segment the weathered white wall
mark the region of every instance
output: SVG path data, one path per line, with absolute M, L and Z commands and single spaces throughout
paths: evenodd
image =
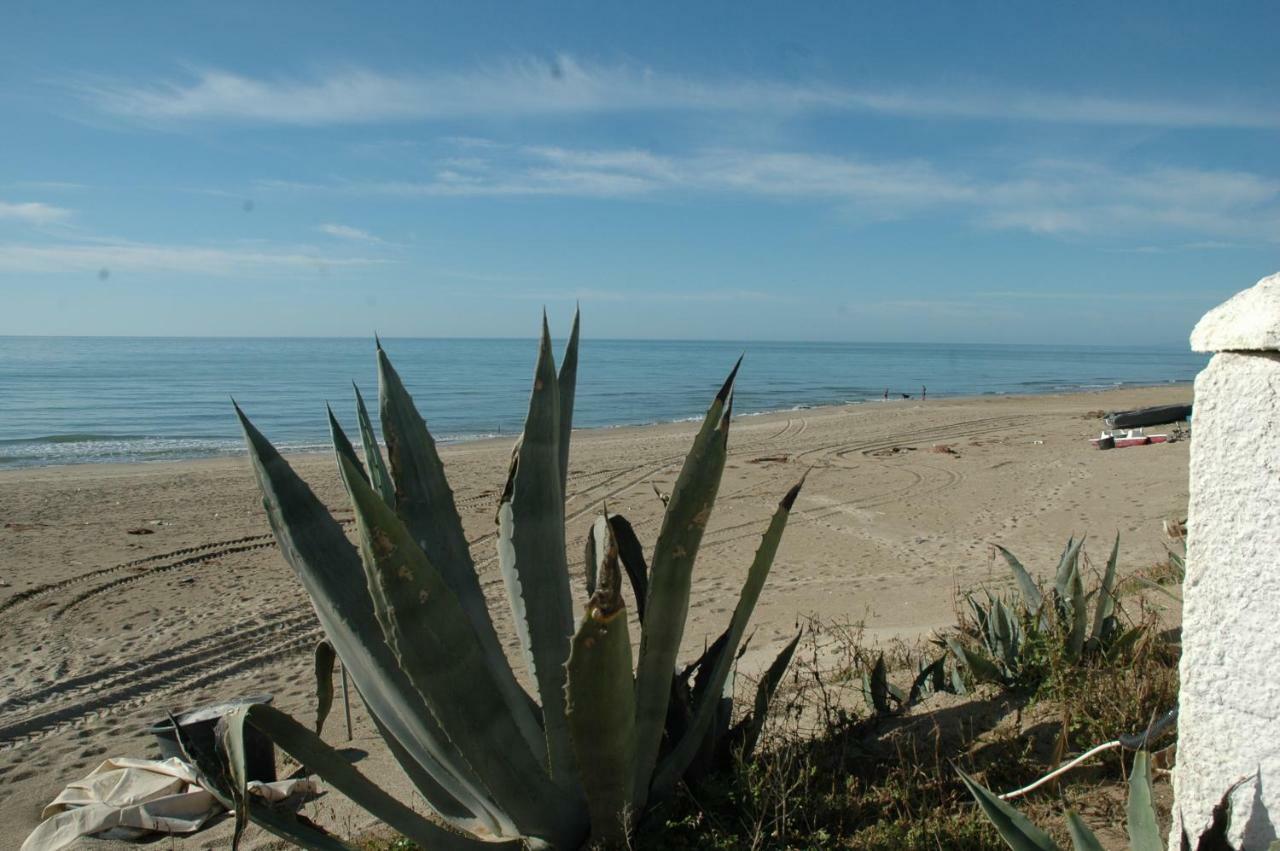
M 1183 645 L 1177 762 L 1174 772 L 1175 806 L 1169 849 L 1179 848 L 1180 820 L 1194 839 L 1210 821 L 1211 811 L 1232 783 L 1257 775 L 1238 790 L 1233 799 L 1232 839 L 1244 850 L 1267 849 L 1280 827 L 1280 350 L 1280 275 L 1274 275 L 1207 314 L 1191 335 L 1194 350 L 1218 352 L 1195 382 L 1190 469 L 1187 570 L 1184 586 Z

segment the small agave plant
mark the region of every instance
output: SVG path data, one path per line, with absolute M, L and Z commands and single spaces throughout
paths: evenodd
M 956 659 L 965 665 L 976 680 L 997 683 L 1013 689 L 1027 684 L 1033 662 L 1030 656 L 1037 640 L 1057 636 L 1062 642 L 1062 658 L 1074 664 L 1092 655 L 1115 655 L 1132 646 L 1142 633 L 1141 625 L 1122 632 L 1116 609 L 1116 571 L 1120 541 L 1117 535 L 1098 587 L 1086 593 L 1080 559 L 1084 538 L 1069 540 L 1059 560 L 1053 585 L 1046 594 L 1016 557 L 1008 549 L 998 547 L 1011 570 L 1019 591 L 1021 606 L 1013 605 L 988 591 L 985 603 L 968 594 L 967 598 L 974 625 L 971 644 L 951 637 L 946 641 Z M 1090 602 L 1094 610 L 1090 621 Z
M 692 570 L 725 466 L 736 366 L 710 405 L 666 506 L 650 566 L 624 517 L 606 514 L 590 529 L 586 562 L 589 593 L 575 617 L 565 546 L 565 492 L 578 348 L 577 317 L 558 373 L 545 320 L 525 428 L 515 450 L 498 510 L 498 559 L 533 693 L 525 692 L 502 650 L 436 445 L 381 345 L 377 346 L 381 423 L 389 461 L 385 464 L 357 390 L 357 411 L 367 469 L 330 413 L 339 470 L 355 511 L 358 551 L 316 496 L 237 407 L 269 520 L 281 549 L 307 591 L 333 651 L 341 659 L 393 756 L 434 812 L 425 818 L 373 784 L 310 729 L 266 704 L 246 707 L 223 720 L 224 766 L 201 756 L 202 769 L 236 813 L 237 841 L 247 819 L 303 847 L 329 849 L 349 847 L 300 816 L 274 810 L 246 794 L 244 730 L 251 726 L 383 822 L 426 849 L 532 846 L 571 849 L 587 843 L 621 844 L 646 810 L 669 796 L 690 770 L 731 745 L 749 748 L 758 735 L 768 700 L 795 648 L 793 640 L 762 680 L 752 716 L 730 729 L 723 694 L 800 486 L 786 493 L 761 540 L 726 632 L 684 672 L 675 667 L 688 613 Z M 635 660 L 621 584 L 625 567 L 643 617 Z

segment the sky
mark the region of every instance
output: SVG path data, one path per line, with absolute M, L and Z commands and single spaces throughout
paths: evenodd
M 1280 5 L 1273 3 L 487 3 L 13 3 L 6 4 L 0 48 L 0 334 L 283 336 L 533 336 L 544 306 L 559 333 L 580 303 L 584 335 L 596 338 L 1050 343 L 1183 345 L 1204 311 L 1280 268 Z

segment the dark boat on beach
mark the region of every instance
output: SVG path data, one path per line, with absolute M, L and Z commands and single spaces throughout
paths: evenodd
M 1126 411 L 1109 412 L 1104 419 L 1107 427 L 1111 429 L 1124 429 L 1139 428 L 1183 421 L 1191 418 L 1192 404 L 1180 404 L 1149 407 Z

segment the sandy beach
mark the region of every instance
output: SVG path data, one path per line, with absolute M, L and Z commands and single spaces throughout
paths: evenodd
M 1190 401 L 1189 385 L 1083 394 L 888 402 L 741 417 L 733 425 L 730 460 L 695 575 L 686 650 L 699 649 L 725 625 L 760 533 L 779 498 L 806 470 L 810 472 L 754 620 L 757 630 L 744 664 L 749 668 L 789 638 L 801 616 L 863 620 L 872 639 L 920 635 L 953 622 L 953 591 L 985 583 L 1005 585 L 1005 568 L 993 561 L 991 543 L 1006 545 L 1043 576 L 1070 534 L 1095 537 L 1094 556 L 1120 531 L 1122 575 L 1163 557 L 1162 520 L 1185 516 L 1188 442 L 1098 452 L 1086 442 L 1102 427 L 1096 411 Z M 0 472 L 0 784 L 0 849 L 18 848 L 50 798 L 109 756 L 153 756 L 148 727 L 173 711 L 236 695 L 272 693 L 278 706 L 309 720 L 312 711 L 311 650 L 320 634 L 308 602 L 270 537 L 247 460 L 241 457 L 176 463 L 42 468 Z M 652 487 L 669 492 L 694 431 L 692 423 L 575 432 L 567 506 L 569 554 L 581 553 L 583 536 L 602 504 L 630 518 L 647 549 L 656 537 L 662 506 Z M 448 446 L 442 452 L 507 651 L 516 650 L 494 552 L 494 511 L 511 449 L 506 439 Z M 361 751 L 360 769 L 402 793 L 405 787 L 359 705 L 353 702 L 355 737 L 348 745 L 338 709 L 325 730 L 328 741 Z M 341 519 L 351 517 L 331 455 L 294 457 L 295 466 Z M 307 813 L 343 832 L 359 832 L 369 821 L 331 792 L 308 806 Z M 175 847 L 226 847 L 231 824 L 226 820 Z

